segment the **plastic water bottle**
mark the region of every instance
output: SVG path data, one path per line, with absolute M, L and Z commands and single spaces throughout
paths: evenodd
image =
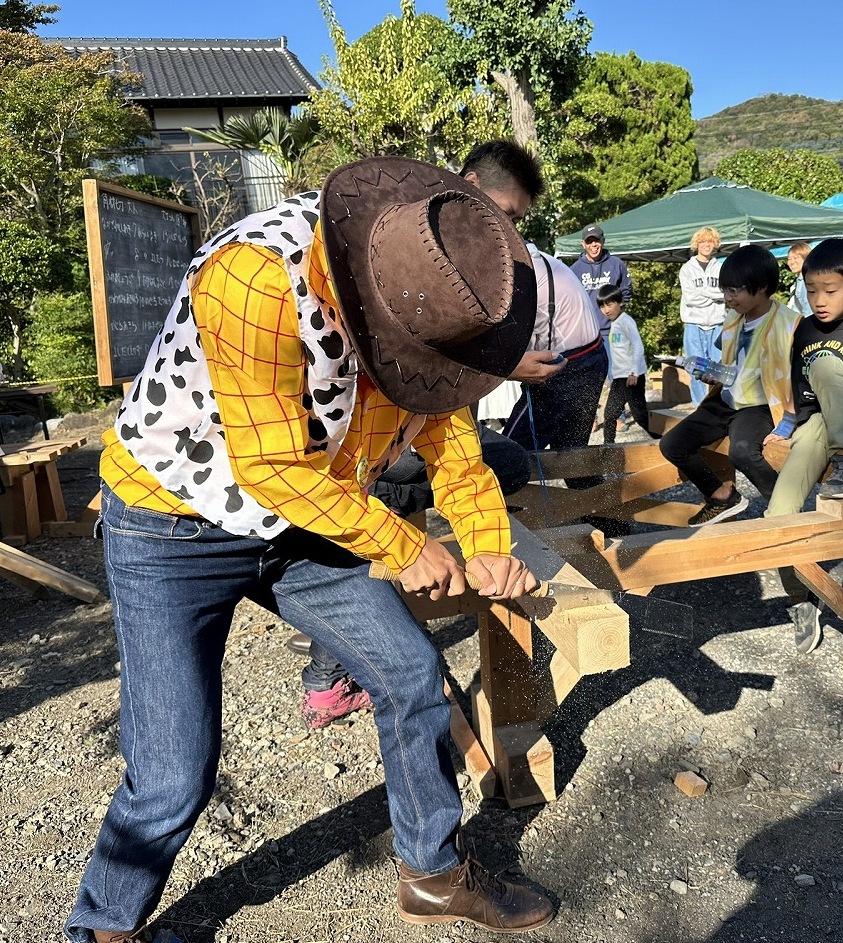
M 694 356 L 690 357 L 677 357 L 675 362 L 677 366 L 684 367 L 696 380 L 705 378 L 710 382 L 715 382 L 727 387 L 732 385 L 738 375 L 738 369 L 736 365 L 728 365 L 703 357 Z

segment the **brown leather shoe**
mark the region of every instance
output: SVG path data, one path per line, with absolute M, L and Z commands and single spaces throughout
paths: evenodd
M 153 938 L 146 924 L 136 930 L 132 931 L 120 931 L 92 930 L 96 943 L 142 943 L 142 941 L 149 941 Z
M 457 868 L 443 874 L 429 875 L 413 871 L 403 863 L 399 869 L 398 912 L 401 919 L 411 923 L 425 924 L 466 920 L 486 929 L 502 932 L 515 933 L 537 929 L 549 923 L 553 917 L 553 906 L 548 899 L 526 887 L 499 880 L 475 861 L 467 857 Z

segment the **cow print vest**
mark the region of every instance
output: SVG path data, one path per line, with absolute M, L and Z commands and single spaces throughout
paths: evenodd
M 235 482 L 225 445 L 225 431 L 216 408 L 210 376 L 193 313 L 190 291 L 193 276 L 212 252 L 231 243 L 250 243 L 264 247 L 283 257 L 295 295 L 300 333 L 307 361 L 303 404 L 309 413 L 307 453 L 324 449 L 333 459 L 347 432 L 356 398 L 357 359 L 337 312 L 314 295 L 307 282 L 309 253 L 319 215 L 319 193 L 307 192 L 283 201 L 271 209 L 248 216 L 209 240 L 197 251 L 162 328 L 151 347 L 143 369 L 135 379 L 119 411 L 116 423 L 117 436 L 130 454 L 164 486 L 203 517 L 234 534 L 272 539 L 289 526 L 287 521 L 263 507 Z M 425 416 L 414 416 L 397 432 L 391 449 L 369 470 L 368 481 L 373 480 L 397 457 L 424 423 Z

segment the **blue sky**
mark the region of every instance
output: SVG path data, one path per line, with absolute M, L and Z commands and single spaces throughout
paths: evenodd
M 701 118 L 752 97 L 774 92 L 837 100 L 843 99 L 843 2 L 839 0 L 812 0 L 803 7 L 792 0 L 736 0 L 728 4 L 683 4 L 670 0 L 581 0 L 579 6 L 594 25 L 591 51 L 634 52 L 644 59 L 666 61 L 681 65 L 691 73 L 695 90 L 692 100 L 694 118 Z M 114 0 L 57 0 L 61 6 L 57 24 L 38 30 L 44 36 L 94 37 L 271 38 L 286 35 L 291 49 L 315 76 L 321 68 L 322 57 L 333 50 L 316 0 Z M 358 38 L 390 13 L 400 14 L 400 0 L 334 0 L 334 9 L 350 41 Z M 447 19 L 447 0 L 416 0 L 416 12 L 430 12 Z

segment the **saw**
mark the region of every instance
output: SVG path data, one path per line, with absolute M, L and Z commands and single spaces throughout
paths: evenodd
M 529 593 L 514 600 L 532 620 L 540 622 L 549 616 L 556 606 L 569 610 L 609 604 L 617 605 L 644 630 L 652 633 L 667 635 L 689 641 L 693 640 L 693 610 L 691 606 L 673 601 L 563 582 L 540 580 L 538 586 Z M 382 563 L 372 562 L 368 573 L 373 579 L 387 580 L 400 585 L 398 577 Z M 468 586 L 475 591 L 481 588 L 481 581 L 473 574 L 464 571 L 464 577 Z

